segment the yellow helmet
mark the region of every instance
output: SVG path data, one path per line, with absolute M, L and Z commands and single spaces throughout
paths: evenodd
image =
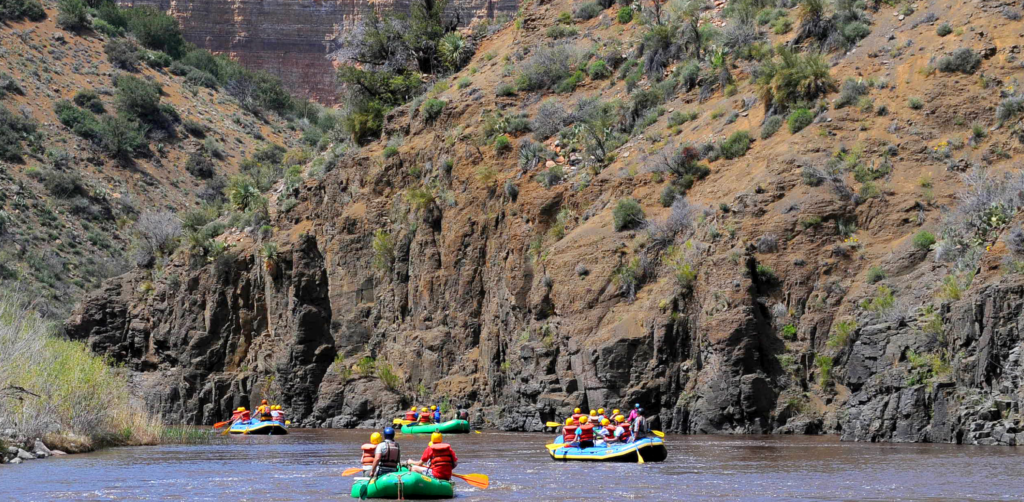
M 282 408 L 282 406 L 281 405 L 277 405 L 274 407 L 278 410 L 281 410 Z
M 370 443 L 374 445 L 380 444 L 382 441 L 382 436 L 379 432 L 375 432 L 371 434 L 370 439 Z
M 599 412 L 597 413 L 603 415 L 605 413 L 605 409 L 604 408 L 599 408 L 597 411 Z
M 582 411 L 578 407 L 574 409 L 574 413 L 578 414 Z
M 573 419 L 570 417 L 566 419 L 566 424 L 567 426 L 571 426 L 573 422 Z
M 601 418 L 601 424 L 602 426 L 606 426 L 610 425 L 611 421 L 607 418 L 603 418 L 602 420 Z
M 427 410 L 427 408 L 426 407 L 422 407 L 421 410 L 421 412 L 426 412 Z
M 437 409 L 436 406 L 432 405 L 431 407 L 430 405 L 430 410 L 433 411 L 435 411 Z
M 620 411 L 619 409 L 614 409 L 612 413 L 614 414 L 612 415 L 617 415 L 621 412 Z
M 245 407 L 240 407 L 235 411 L 245 411 Z
M 411 411 L 415 412 L 417 409 L 414 405 L 411 409 Z
M 615 419 L 617 423 L 621 423 L 624 422 L 625 418 L 620 414 L 621 415 L 616 415 Z
M 440 443 L 443 441 L 443 437 L 441 433 L 438 431 L 434 431 L 431 435 L 430 443 Z

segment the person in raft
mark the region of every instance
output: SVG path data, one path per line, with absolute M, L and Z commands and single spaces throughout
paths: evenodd
M 244 422 L 249 421 L 251 417 L 251 413 L 244 407 L 239 407 L 233 412 L 231 417 L 232 421 L 239 421 Z
M 611 421 L 607 418 L 603 418 L 601 421 L 602 428 L 601 435 L 601 439 L 596 442 L 597 446 L 605 446 L 618 441 L 622 433 L 618 428 L 611 424 Z
M 563 444 L 567 445 L 571 445 L 575 439 L 576 435 L 576 429 L 578 428 L 578 424 L 570 417 L 566 419 L 565 427 L 564 425 L 563 430 Z
M 260 421 L 268 421 L 272 420 L 271 412 L 271 408 L 266 399 L 263 399 L 260 406 L 256 410 L 256 414 Z
M 421 424 L 429 424 L 431 421 L 431 416 L 426 407 L 422 407 L 420 411 L 418 421 Z
M 433 413 L 433 419 L 434 423 L 440 423 L 441 421 L 441 413 L 439 409 L 435 406 L 431 406 L 431 409 Z
M 395 429 L 389 426 L 384 428 L 383 433 L 383 441 L 375 445 L 374 451 L 374 455 L 369 474 L 370 479 L 390 473 L 396 472 L 400 463 L 400 445 L 394 440 L 395 434 Z
M 636 411 L 637 411 L 636 415 L 631 423 L 629 428 L 632 434 L 631 442 L 641 439 L 650 431 L 650 427 L 644 415 L 644 408 L 637 408 Z
M 270 412 L 272 420 L 278 422 L 283 423 L 284 421 L 283 417 L 283 413 L 280 405 L 272 405 L 271 408 L 271 412 Z
M 573 414 L 571 418 L 578 423 L 581 416 L 582 416 L 580 408 L 575 408 Z
M 376 452 L 377 446 L 383 441 L 381 433 L 377 432 L 372 432 L 369 443 L 364 444 L 360 447 L 362 452 L 361 463 L 363 471 L 363 475 L 368 477 L 372 471 L 374 462 L 376 458 Z
M 616 436 L 620 442 L 628 442 L 631 436 L 632 436 L 629 423 L 625 421 L 625 416 L 624 418 L 621 414 L 616 416 Z
M 430 476 L 436 479 L 451 481 L 452 471 L 458 465 L 458 460 L 453 450 L 449 444 L 443 443 L 443 437 L 440 432 L 436 431 L 431 434 L 431 440 L 424 452 L 419 461 L 409 461 L 410 468 L 415 472 Z M 429 463 L 429 468 L 425 465 Z
M 417 422 L 419 415 L 416 411 L 416 407 L 414 405 L 409 411 L 405 412 L 404 420 L 412 422 Z
M 600 408 L 597 410 L 598 414 L 598 423 L 601 423 L 607 418 L 605 414 L 605 410 L 604 408 Z
M 640 404 L 636 402 L 634 409 L 631 410 L 626 420 L 627 420 L 628 423 L 632 424 L 636 417 L 640 409 Z
M 599 419 L 597 410 L 590 410 L 590 412 L 588 418 L 589 422 L 596 425 L 600 423 L 600 419 Z

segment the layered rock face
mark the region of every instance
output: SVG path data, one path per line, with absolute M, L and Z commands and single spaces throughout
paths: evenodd
M 410 3 L 406 0 L 394 0 L 382 2 L 349 1 L 251 0 L 230 1 L 218 0 L 126 0 L 120 5 L 152 5 L 173 15 L 178 19 L 188 41 L 213 52 L 227 54 L 252 69 L 262 69 L 280 77 L 290 91 L 325 104 L 333 104 L 335 99 L 336 84 L 333 63 L 327 56 L 333 52 L 346 33 L 360 22 L 362 15 L 375 9 L 407 11 Z M 498 12 L 514 13 L 518 5 L 517 0 L 459 0 L 456 6 L 468 21 L 494 17 Z

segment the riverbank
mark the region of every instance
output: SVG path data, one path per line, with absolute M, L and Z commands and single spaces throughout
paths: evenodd
M 53 325 L 45 321 L 25 299 L 9 293 L 0 293 L 0 455 L 6 461 L 46 458 L 54 451 L 73 453 L 87 452 L 106 446 L 137 445 L 151 445 L 159 442 L 164 429 L 158 418 L 147 412 L 141 401 L 131 390 L 126 371 L 91 353 L 84 344 L 59 338 Z

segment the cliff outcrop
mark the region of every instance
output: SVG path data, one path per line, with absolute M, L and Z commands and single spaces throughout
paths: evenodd
M 273 233 L 232 232 L 233 251 L 211 264 L 193 267 L 184 257 L 168 265 L 181 284 L 156 281 L 153 295 L 141 296 L 136 272 L 111 280 L 85 300 L 65 326 L 66 334 L 131 367 L 165 420 L 210 424 L 264 396 L 291 408 L 294 422 L 313 427 L 380 426 L 408 406 L 428 401 L 471 408 L 477 425 L 535 431 L 574 408 L 647 406 L 661 430 L 691 433 L 836 433 L 849 440 L 1019 443 L 1022 371 L 1019 320 L 1024 298 L 1019 271 L 1024 238 L 1018 238 L 1021 174 L 1011 161 L 1021 145 L 1008 122 L 997 122 L 986 103 L 1013 96 L 1020 25 L 986 2 L 971 5 L 971 23 L 954 45 L 935 29 L 954 2 L 920 4 L 912 18 L 879 6 L 868 35 L 825 65 L 843 89 L 786 121 L 811 120 L 766 132 L 771 110 L 757 81 L 762 65 L 736 57 L 727 69 L 734 87 L 716 88 L 719 76 L 665 90 L 660 80 L 686 73 L 684 62 L 652 77 L 644 74 L 640 44 L 647 29 L 606 12 L 572 23 L 579 35 L 558 35 L 571 3 L 558 1 L 525 9 L 517 23 L 484 39 L 468 67 L 387 116 L 382 141 L 348 151 L 330 171 L 274 193 L 298 200 L 294 210 L 272 213 Z M 557 138 L 538 132 L 558 112 L 581 117 L 592 103 L 580 97 L 638 107 L 657 90 L 664 100 L 640 109 L 624 140 L 596 168 L 575 141 L 587 131 L 567 117 Z M 606 64 L 627 68 L 615 79 L 591 70 L 557 93 L 529 89 L 519 78 L 567 43 L 543 39 L 550 32 L 581 46 L 586 59 L 614 51 Z M 961 46 L 971 48 L 979 73 L 935 71 L 936 58 Z M 694 168 L 692 156 L 708 163 L 706 176 L 688 179 L 686 197 L 674 198 L 679 167 Z M 529 119 L 537 143 L 530 143 L 519 119 Z M 496 91 L 515 78 L 519 90 Z M 770 41 L 792 41 L 792 32 Z

